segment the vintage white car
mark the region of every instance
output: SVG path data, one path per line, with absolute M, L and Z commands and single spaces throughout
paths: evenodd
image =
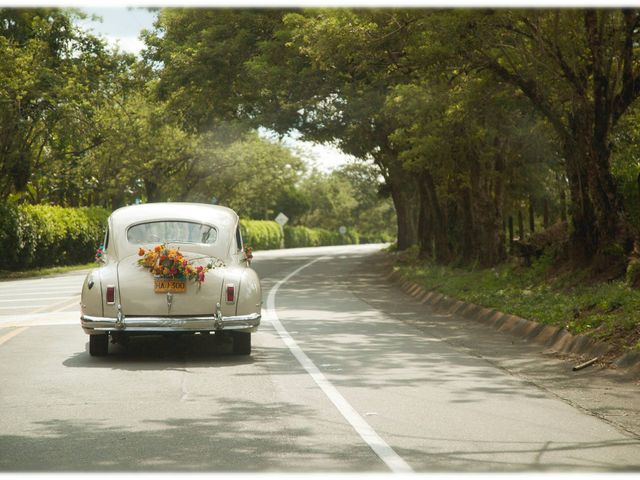
M 233 337 L 233 353 L 249 356 L 251 349 L 251 333 L 256 331 L 261 319 L 261 286 L 256 272 L 249 267 L 251 255 L 243 247 L 238 215 L 229 208 L 212 205 L 188 203 L 151 203 L 124 207 L 114 211 L 109 218 L 99 266 L 86 276 L 81 295 L 81 326 L 89 336 L 89 351 L 92 356 L 107 355 L 110 336 L 114 342 L 126 341 L 130 335 L 149 335 L 183 333 L 215 334 Z

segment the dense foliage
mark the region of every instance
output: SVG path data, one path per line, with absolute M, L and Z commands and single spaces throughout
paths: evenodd
M 274 221 L 265 221 L 241 220 L 241 231 L 244 243 L 256 250 L 269 249 L 278 249 L 284 247 L 284 239 L 282 230 L 279 224 Z
M 100 207 L 88 207 L 66 208 L 58 206 L 36 205 L 22 205 L 18 206 L 2 205 L 0 209 L 0 248 L 7 254 L 0 256 L 0 269 L 16 270 L 20 269 L 86 263 L 93 259 L 97 247 L 103 238 L 109 211 Z
M 0 159 L 0 202 L 70 206 L 99 205 L 111 210 L 138 201 L 191 201 L 226 205 L 236 210 L 243 218 L 272 219 L 283 211 L 295 225 L 308 218 L 307 226 L 337 229 L 339 225 L 369 229 L 376 223 L 384 226 L 381 232 L 387 239 L 394 236 L 392 207 L 388 199 L 375 196 L 377 186 L 376 171 L 369 172 L 374 202 L 367 193 L 361 200 L 355 197 L 363 190 L 362 180 L 353 176 L 354 185 L 344 180 L 339 187 L 340 198 L 351 208 L 316 214 L 319 206 L 336 200 L 328 198 L 336 192 L 333 176 L 310 172 L 302 157 L 284 146 L 272 135 L 260 132 L 228 111 L 205 122 L 195 121 L 195 114 L 213 108 L 208 102 L 188 111 L 175 107 L 172 93 L 165 94 L 158 80 L 159 71 L 150 63 L 109 48 L 103 40 L 78 28 L 75 21 L 80 12 L 57 9 L 2 9 L 0 13 Z M 208 96 L 217 106 L 225 92 L 220 90 Z M 368 210 L 367 218 L 352 216 Z M 2 220 L 11 224 L 11 217 Z
M 286 226 L 283 228 L 284 238 L 284 244 L 287 248 L 304 247 L 310 247 L 334 245 L 356 244 L 360 243 L 360 237 L 357 231 L 347 229 L 344 234 L 337 231 L 333 231 L 322 228 L 311 228 L 300 226 Z
M 640 89 L 640 12 L 632 9 L 449 9 L 161 9 L 154 28 L 143 35 L 147 46 L 142 60 L 108 48 L 104 41 L 74 26 L 78 12 L 56 9 L 4 9 L 0 10 L 0 171 L 0 196 L 15 202 L 72 206 L 100 205 L 110 209 L 136 201 L 178 200 L 222 203 L 237 209 L 242 217 L 271 220 L 281 211 L 290 218 L 290 227 L 323 228 L 335 235 L 340 225 L 359 232 L 367 242 L 396 238 L 399 250 L 417 244 L 421 256 L 445 263 L 494 265 L 517 253 L 529 261 L 551 242 L 558 256 L 619 275 L 626 265 L 640 266 L 637 124 Z M 305 140 L 333 143 L 359 161 L 327 174 L 307 169 L 301 158 L 261 131 L 281 135 L 295 133 Z
M 301 11 L 167 9 L 161 12 L 155 31 L 149 34 L 147 57 L 160 67 L 159 94 L 177 111 L 188 112 L 195 126 L 231 117 L 283 133 L 296 129 L 305 139 L 336 142 L 345 152 L 377 164 L 396 209 L 399 249 L 418 244 L 422 255 L 444 262 L 496 264 L 520 247 L 528 233 L 557 222 L 566 222 L 563 250 L 574 262 L 604 268 L 623 266 L 638 233 L 628 218 L 634 189 L 620 181 L 611 165 L 631 163 L 634 156 L 618 157 L 617 143 L 640 90 L 639 51 L 634 47 L 640 35 L 640 14 L 635 10 L 491 10 L 313 9 Z
M 103 239 L 107 221 L 110 211 L 101 207 L 67 207 L 40 205 L 6 205 L 0 205 L 0 249 L 7 253 L 0 258 L 0 270 L 16 270 L 88 263 L 94 258 L 97 247 Z M 296 227 L 286 226 L 282 229 L 275 221 L 240 220 L 244 243 L 256 250 L 350 244 L 359 244 L 359 234 L 353 230 L 348 230 L 345 234 L 321 228 Z

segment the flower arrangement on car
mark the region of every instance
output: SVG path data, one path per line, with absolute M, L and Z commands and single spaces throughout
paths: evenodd
M 140 247 L 138 254 L 141 258 L 136 262 L 141 266 L 148 269 L 156 276 L 173 279 L 184 280 L 192 280 L 200 284 L 204 282 L 206 272 L 216 267 L 224 265 L 218 260 L 215 264 L 211 262 L 205 266 L 195 266 L 186 259 L 178 249 L 170 249 L 164 243 L 148 250 Z
M 103 259 L 104 253 L 104 247 L 105 246 L 101 245 L 97 248 L 95 255 L 95 262 L 97 263 L 101 263 Z
M 250 264 L 252 259 L 253 259 L 253 252 L 252 247 L 248 246 L 245 246 L 244 249 L 244 253 L 246 261 Z

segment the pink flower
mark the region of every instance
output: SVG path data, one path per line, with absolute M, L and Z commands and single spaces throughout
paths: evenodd
M 201 270 L 198 274 L 198 282 L 200 282 L 200 283 L 204 282 L 205 277 L 205 273 L 202 271 Z

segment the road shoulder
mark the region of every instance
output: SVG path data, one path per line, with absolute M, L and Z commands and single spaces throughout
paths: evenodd
M 601 419 L 628 434 L 640 439 L 640 382 L 632 381 L 614 370 L 598 367 L 593 367 L 573 372 L 574 363 L 545 350 L 545 347 L 496 330 L 458 315 L 437 313 L 427 305 L 421 304 L 389 279 L 384 254 L 380 254 L 359 263 L 353 270 L 353 281 L 350 286 L 352 292 L 362 300 L 402 322 L 410 324 L 425 334 L 444 341 L 466 353 L 493 364 L 497 367 L 553 395 L 576 408 Z

